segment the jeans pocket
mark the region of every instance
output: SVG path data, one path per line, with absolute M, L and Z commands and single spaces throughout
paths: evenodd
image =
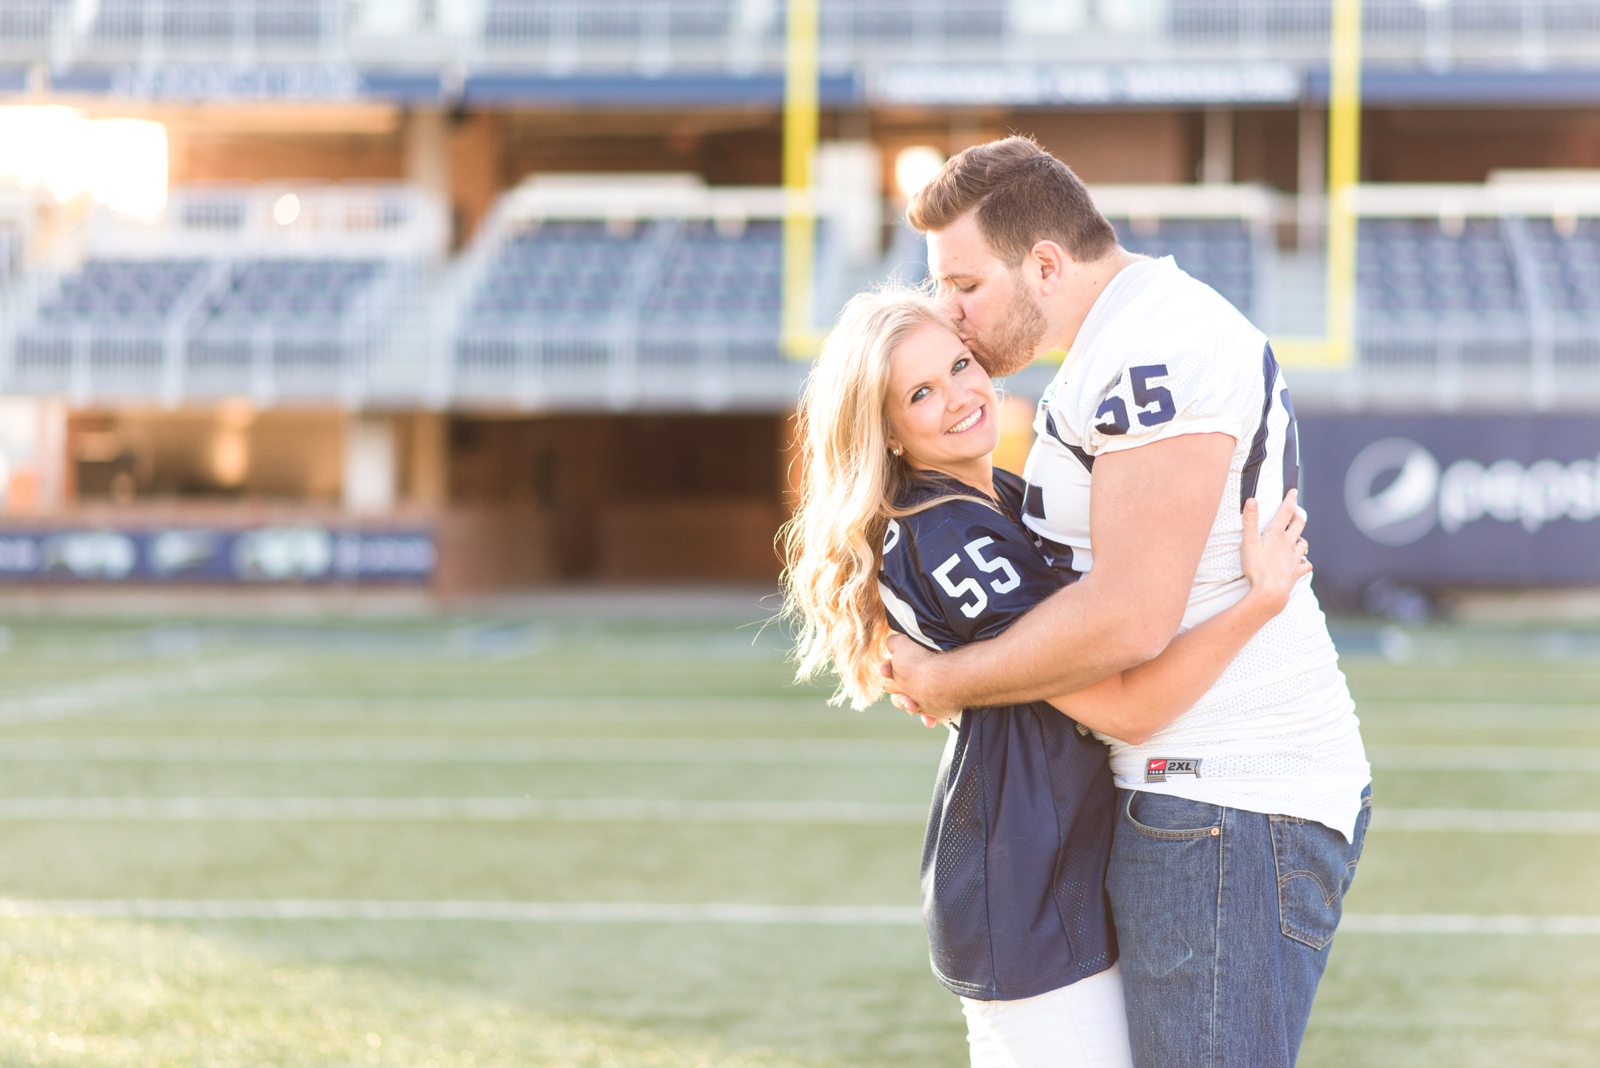
M 1342 915 L 1342 901 L 1354 878 L 1370 813 L 1370 798 L 1366 798 L 1357 823 L 1355 840 L 1347 843 L 1342 834 L 1315 821 L 1276 815 L 1270 817 L 1278 886 L 1281 934 L 1320 951 L 1331 942 Z
M 1125 807 L 1124 816 L 1129 824 L 1139 833 L 1153 838 L 1183 840 L 1220 836 L 1223 810 L 1219 807 L 1174 796 L 1131 789 Z

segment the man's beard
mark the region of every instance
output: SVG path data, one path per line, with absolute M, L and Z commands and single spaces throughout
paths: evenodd
M 1040 307 L 1018 277 L 1014 276 L 1014 295 L 995 330 L 987 336 L 971 336 L 969 345 L 980 364 L 991 377 L 1004 377 L 1022 370 L 1034 360 L 1038 345 L 1048 329 L 1048 323 Z

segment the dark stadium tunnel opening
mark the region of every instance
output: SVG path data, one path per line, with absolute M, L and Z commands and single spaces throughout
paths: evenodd
M 560 581 L 626 583 L 698 581 L 772 582 L 779 572 L 773 539 L 787 514 L 784 496 L 789 417 L 786 413 L 698 414 L 656 413 L 649 414 L 459 415 L 451 419 L 449 469 L 451 504 L 456 507 L 511 509 L 526 515 L 528 533 L 548 562 L 549 573 Z

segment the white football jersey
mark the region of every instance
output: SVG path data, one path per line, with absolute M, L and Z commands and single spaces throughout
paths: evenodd
M 1266 520 L 1289 488 L 1299 485 L 1298 436 L 1288 388 L 1265 336 L 1219 295 L 1165 259 L 1136 262 L 1119 272 L 1096 302 L 1037 409 L 1036 438 L 1026 469 L 1025 523 L 1042 541 L 1054 567 L 1070 582 L 1093 568 L 1089 513 L 1092 468 L 1097 456 L 1184 434 L 1222 432 L 1236 441 L 1227 483 L 1194 580 L 1182 626 L 1187 630 L 1240 600 L 1248 589 L 1239 554 L 1242 504 L 1254 495 Z M 1353 705 L 1317 600 L 1307 578 L 1294 590 L 1287 608 L 1256 635 L 1199 703 L 1143 745 L 1131 746 L 1107 737 L 1118 786 L 1173 794 L 1201 802 L 1317 820 L 1352 837 L 1369 773 Z

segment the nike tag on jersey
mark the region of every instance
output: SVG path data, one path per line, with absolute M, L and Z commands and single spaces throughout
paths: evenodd
M 1201 759 L 1196 758 L 1183 759 L 1171 758 L 1151 758 L 1146 761 L 1145 778 L 1146 783 L 1165 782 L 1171 775 L 1189 775 L 1199 779 Z

